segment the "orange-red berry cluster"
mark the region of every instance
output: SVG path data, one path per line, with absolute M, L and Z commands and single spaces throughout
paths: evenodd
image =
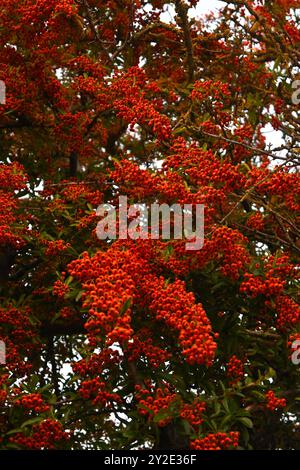
M 135 386 L 137 392 L 136 394 L 136 398 L 139 404 L 139 413 L 142 415 L 147 417 L 152 421 L 156 415 L 164 413 L 166 415 L 162 417 L 162 419 L 158 420 L 158 425 L 161 427 L 165 426 L 173 420 L 174 414 L 178 409 L 181 405 L 181 400 L 179 396 L 175 393 L 170 391 L 167 386 L 163 386 L 162 388 L 158 388 L 154 390 L 150 387 L 148 388 L 144 388 L 139 385 Z
M 240 360 L 234 355 L 229 359 L 227 366 L 227 375 L 232 379 L 231 382 L 233 384 L 242 380 L 244 376 L 244 363 Z
M 32 394 L 25 395 L 15 400 L 15 405 L 20 406 L 26 410 L 31 410 L 35 412 L 36 413 L 42 413 L 48 411 L 50 407 L 45 403 L 43 399 L 39 393 L 30 393 Z
M 217 433 L 213 433 L 209 434 L 203 438 L 195 440 L 191 442 L 191 448 L 195 450 L 226 450 L 238 447 L 239 436 L 239 432 L 235 432 L 223 433 L 219 432 Z
M 62 240 L 50 241 L 47 240 L 43 242 L 46 246 L 46 248 L 45 252 L 46 256 L 55 256 L 65 251 L 71 246 L 70 243 L 67 243 Z
M 59 280 L 58 280 L 54 282 L 52 290 L 54 296 L 56 296 L 60 298 L 64 298 L 65 296 L 69 291 L 69 286 L 64 283 L 63 281 Z
M 195 399 L 193 403 L 189 404 L 184 404 L 180 412 L 180 417 L 185 420 L 189 422 L 192 426 L 196 427 L 201 425 L 203 421 L 203 414 L 206 408 L 206 403 L 203 401 L 198 400 L 200 399 Z
M 267 392 L 265 396 L 267 401 L 267 403 L 266 405 L 269 410 L 273 411 L 277 410 L 286 406 L 286 399 L 284 398 L 280 398 L 276 397 L 274 392 L 271 390 Z
M 182 349 L 182 354 L 186 357 L 186 361 L 190 364 L 202 364 L 211 365 L 214 357 L 217 345 L 214 341 L 210 323 L 201 304 L 195 304 L 195 299 L 193 293 L 188 293 L 185 289 L 184 281 L 176 280 L 173 284 L 165 285 L 163 279 L 158 279 L 153 283 L 151 296 L 152 300 L 149 306 L 150 311 L 154 312 L 157 319 L 166 322 L 168 326 L 179 331 L 179 343 Z
M 102 407 L 109 407 L 113 402 L 117 403 L 121 403 L 121 397 L 116 393 L 109 392 L 105 390 L 106 384 L 98 377 L 88 380 L 84 380 L 81 384 L 79 391 L 79 393 L 83 398 L 87 400 L 91 400 L 94 405 L 99 405 Z
M 26 449 L 33 450 L 51 450 L 56 448 L 60 449 L 62 444 L 64 444 L 68 441 L 70 437 L 69 433 L 63 430 L 62 425 L 58 421 L 51 419 L 46 419 L 40 423 L 33 426 L 31 436 L 26 436 L 22 433 L 17 433 L 10 437 L 9 441 L 18 445 Z

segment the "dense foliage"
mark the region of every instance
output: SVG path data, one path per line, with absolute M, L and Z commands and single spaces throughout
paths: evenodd
M 5 449 L 131 449 L 143 448 L 242 449 L 300 449 L 300 368 L 291 362 L 292 342 L 300 336 L 299 279 L 300 221 L 299 146 L 300 125 L 298 107 L 292 101 L 293 81 L 300 77 L 300 2 L 295 0 L 222 2 L 220 13 L 201 19 L 191 16 L 198 1 L 131 0 L 2 0 L 0 12 L 0 78 L 6 84 L 6 103 L 0 105 L 0 338 L 6 343 L 6 364 L 0 365 L 0 448 Z M 186 251 L 185 240 L 98 240 L 96 208 L 103 202 L 116 203 L 120 194 L 128 196 L 129 203 L 205 204 L 205 243 L 200 251 Z M 265 137 L 282 131 L 282 144 L 268 144 Z M 168 7 L 173 17 L 163 14 Z

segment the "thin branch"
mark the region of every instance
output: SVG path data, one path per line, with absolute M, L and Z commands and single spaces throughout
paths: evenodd
M 274 159 L 283 160 L 284 160 L 286 163 L 288 159 L 290 163 L 294 161 L 292 158 L 290 158 L 283 157 L 276 155 L 272 152 L 252 146 L 243 142 L 228 138 L 224 136 L 207 132 L 201 129 L 197 129 L 197 131 L 202 133 L 210 137 L 225 141 L 225 142 L 241 146 L 256 153 L 260 153 L 260 154 L 268 156 Z

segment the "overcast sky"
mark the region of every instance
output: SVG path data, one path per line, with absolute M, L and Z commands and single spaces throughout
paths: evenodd
M 203 1 L 199 1 L 199 2 L 195 10 L 196 10 L 197 14 L 201 14 L 209 12 L 216 9 L 223 4 L 224 6 L 224 2 L 216 0 L 212 0 L 206 1 L 208 0 L 201 0 Z
M 224 5 L 224 2 L 216 0 L 201 0 L 200 2 L 199 0 L 197 7 L 189 10 L 189 14 L 194 17 L 195 16 L 200 16 L 211 11 L 213 11 L 217 10 L 220 6 Z M 170 13 L 166 13 L 162 15 L 162 19 L 165 21 L 170 21 Z M 167 11 L 171 12 L 171 15 L 175 14 L 174 13 L 174 8 L 169 6 Z

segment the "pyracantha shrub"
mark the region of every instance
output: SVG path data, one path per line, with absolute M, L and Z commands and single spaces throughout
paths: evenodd
M 199 1 L 91 0 L 2 0 L 0 12 L 0 80 L 5 81 L 6 94 L 0 108 L 0 449 L 182 449 L 205 450 L 245 449 L 299 449 L 300 387 L 299 367 L 291 360 L 297 350 L 294 341 L 300 338 L 299 297 L 300 210 L 298 89 L 300 28 L 299 1 L 223 1 L 219 11 L 204 18 L 192 18 Z M 128 204 L 204 204 L 205 223 L 204 244 L 200 250 L 186 249 L 186 240 L 173 236 L 150 239 L 140 226 L 136 239 L 99 240 L 97 230 L 99 204 L 118 205 L 119 196 L 127 196 Z M 169 21 L 163 12 L 170 9 Z

